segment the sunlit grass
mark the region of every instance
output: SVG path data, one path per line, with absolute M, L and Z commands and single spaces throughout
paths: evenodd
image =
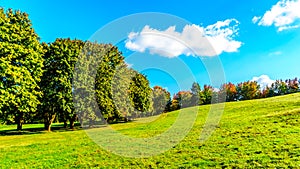
M 265 99 L 227 103 L 221 120 L 215 131 L 207 141 L 203 143 L 199 142 L 199 137 L 206 119 L 210 105 L 199 107 L 198 115 L 193 127 L 184 140 L 168 151 L 162 154 L 148 158 L 127 158 L 115 155 L 103 149 L 93 142 L 87 135 L 84 130 L 78 129 L 74 131 L 66 130 L 55 130 L 49 133 L 44 131 L 36 132 L 25 132 L 21 135 L 4 135 L 0 136 L 0 168 L 181 168 L 217 168 L 227 167 L 248 168 L 256 168 L 260 167 L 265 168 L 300 168 L 300 93 Z M 151 119 L 139 119 L 135 122 L 114 124 L 110 127 L 124 134 L 135 137 L 150 137 L 161 133 L 168 129 L 176 119 L 179 111 L 175 111 Z M 15 129 L 16 126 L 0 126 L 0 130 L 2 133 L 6 131 Z M 24 125 L 24 128 L 43 128 L 42 124 L 35 124 L 33 125 Z M 189 113 L 192 108 L 182 109 L 182 113 Z

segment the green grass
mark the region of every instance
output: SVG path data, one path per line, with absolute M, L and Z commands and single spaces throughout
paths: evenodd
M 20 135 L 15 135 L 12 130 L 16 126 L 0 126 L 0 144 L 0 168 L 222 168 L 226 167 L 235 168 L 300 168 L 300 93 L 289 95 L 265 99 L 238 102 L 226 103 L 224 113 L 220 122 L 216 129 L 209 139 L 203 143 L 199 142 L 199 137 L 203 127 L 210 105 L 206 106 L 200 106 L 196 122 L 193 127 L 184 140 L 174 147 L 162 154 L 147 158 L 128 158 L 119 156 L 104 150 L 92 141 L 83 130 L 78 129 L 74 131 L 66 130 L 55 130 L 51 133 L 31 129 L 43 127 L 39 124 L 29 125 L 24 125 L 24 128 L 30 128 L 29 132 L 25 132 Z M 137 122 L 118 124 L 113 124 L 112 128 L 119 131 L 124 134 L 135 137 L 150 137 L 163 132 L 171 126 L 178 116 L 178 110 L 161 116 L 149 123 L 141 123 L 139 122 L 148 119 L 141 119 Z M 183 109 L 183 113 L 189 113 L 193 108 Z M 12 132 L 13 134 L 3 134 Z M 59 127 L 60 123 L 55 125 Z

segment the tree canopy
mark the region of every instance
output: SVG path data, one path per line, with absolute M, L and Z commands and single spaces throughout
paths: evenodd
M 21 130 L 24 122 L 34 116 L 35 112 L 37 111 L 37 107 L 40 103 L 39 99 L 43 96 L 40 90 L 39 85 L 43 71 L 43 57 L 42 59 L 43 49 L 41 44 L 40 44 L 38 36 L 35 32 L 29 19 L 27 14 L 19 11 L 8 10 L 6 13 L 4 9 L 0 9 L 0 83 L 0 110 L 1 120 L 14 122 L 18 124 L 17 129 Z

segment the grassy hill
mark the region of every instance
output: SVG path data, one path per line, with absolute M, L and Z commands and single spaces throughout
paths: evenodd
M 88 137 L 85 131 L 79 129 L 74 131 L 64 130 L 55 130 L 50 133 L 38 130 L 43 126 L 39 124 L 31 125 L 24 125 L 25 132 L 20 135 L 12 130 L 16 126 L 0 126 L 0 168 L 110 168 L 210 168 L 222 168 L 226 167 L 249 168 L 281 168 L 300 168 L 300 93 L 264 99 L 227 103 L 220 122 L 216 129 L 209 139 L 203 143 L 199 142 L 199 137 L 206 119 L 210 105 L 204 106 L 200 106 L 197 118 L 193 127 L 186 137 L 177 145 L 166 152 L 157 156 L 146 158 L 128 158 L 115 155 L 101 148 Z M 157 119 L 149 123 L 142 123 L 136 122 L 112 125 L 113 128 L 124 134 L 136 137 L 149 137 L 161 133 L 170 127 L 177 118 L 178 111 L 164 114 Z M 189 113 L 194 110 L 192 107 L 181 110 L 185 113 Z M 140 121 L 147 120 L 152 119 L 141 119 Z M 53 126 L 58 128 L 60 124 Z

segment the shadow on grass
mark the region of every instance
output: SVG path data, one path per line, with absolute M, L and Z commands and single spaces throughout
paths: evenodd
M 42 134 L 49 133 L 46 129 L 45 131 L 43 124 L 38 124 L 38 126 L 33 126 L 37 124 L 25 124 L 23 127 L 22 131 L 19 131 L 11 126 L 9 126 L 6 128 L 0 129 L 0 136 L 19 135 L 25 135 L 38 134 Z M 131 120 L 126 121 L 122 121 L 112 122 L 108 124 L 106 123 L 105 125 L 104 123 L 90 126 L 90 125 L 85 126 L 81 127 L 80 123 L 75 123 L 75 125 L 73 129 L 68 128 L 64 128 L 64 125 L 61 123 L 57 124 L 52 124 L 51 128 L 51 132 L 66 132 L 82 130 L 86 130 L 98 128 L 103 128 L 108 126 L 106 125 L 125 123 L 130 123 L 136 121 L 131 119 Z
M 0 129 L 0 136 L 18 135 L 22 135 L 39 134 L 48 133 L 48 131 L 44 129 L 44 126 L 34 126 L 36 127 L 29 125 L 31 124 L 26 124 L 30 127 L 27 127 L 25 124 L 24 126 L 22 130 L 23 131 L 17 131 L 19 130 L 8 128 L 10 129 Z M 65 129 L 63 124 L 53 124 L 51 127 L 51 132 L 64 132 L 73 131 L 82 130 L 82 129 L 79 123 L 75 123 L 75 125 L 74 129 L 66 128 Z
M 22 131 L 19 131 L 11 126 L 10 125 L 8 129 L 0 129 L 0 136 L 19 135 L 26 135 L 37 134 L 41 134 L 50 133 L 46 130 L 45 130 L 43 125 L 41 123 L 39 126 L 35 126 L 32 124 L 25 124 L 23 127 Z M 90 129 L 107 127 L 107 124 L 100 124 L 96 125 L 88 126 L 81 127 L 80 123 L 75 123 L 75 125 L 73 129 L 68 128 L 64 128 L 64 125 L 62 124 L 53 124 L 51 127 L 51 132 L 66 132 L 82 130 L 86 130 Z M 118 122 L 114 122 L 109 124 L 128 123 L 132 122 L 133 121 L 124 122 L 120 121 Z

